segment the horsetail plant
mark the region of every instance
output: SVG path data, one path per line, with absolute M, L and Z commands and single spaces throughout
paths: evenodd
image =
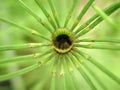
M 36 83 L 34 83 L 35 85 L 29 89 L 32 90 L 85 90 L 82 86 L 82 82 L 85 82 L 85 86 L 87 86 L 87 90 L 111 90 L 101 78 L 93 68 L 99 69 L 102 72 L 108 77 L 115 82 L 118 86 L 119 89 L 120 87 L 120 77 L 117 76 L 108 69 L 103 65 L 99 63 L 99 61 L 93 59 L 91 55 L 89 55 L 85 49 L 92 49 L 111 50 L 115 50 L 119 51 L 120 49 L 120 41 L 119 39 L 103 38 L 99 39 L 91 38 L 85 38 L 84 35 L 85 35 L 91 31 L 99 24 L 104 20 L 113 28 L 116 30 L 120 30 L 120 25 L 113 20 L 110 16 L 112 14 L 120 8 L 120 1 L 113 3 L 104 9 L 103 10 L 96 5 L 94 1 L 96 0 L 87 0 L 85 5 L 83 5 L 83 7 L 78 16 L 74 18 L 74 21 L 72 18 L 73 12 L 75 11 L 78 1 L 79 0 L 72 0 L 72 5 L 68 12 L 68 13 L 65 17 L 65 18 L 64 22 L 61 22 L 60 18 L 53 0 L 46 0 L 48 4 L 51 11 L 51 13 L 49 13 L 49 12 L 42 2 L 42 0 L 34 0 L 36 4 L 41 10 L 47 20 L 47 22 L 46 22 L 29 7 L 24 1 L 20 0 L 18 0 L 18 1 L 23 8 L 41 24 L 44 28 L 44 29 L 50 31 L 45 35 L 44 35 L 40 32 L 37 30 L 21 25 L 18 24 L 9 20 L 0 17 L 0 21 L 8 24 L 21 30 L 25 33 L 30 34 L 37 36 L 36 38 L 42 38 L 43 40 L 37 42 L 28 43 L 24 44 L 2 45 L 0 45 L 0 51 L 17 50 L 28 49 L 40 48 L 40 50 L 37 50 L 37 53 L 32 53 L 34 54 L 13 57 L 0 60 L 0 65 L 8 65 L 12 63 L 16 63 L 20 62 L 29 63 L 30 60 L 33 61 L 31 65 L 19 70 L 1 75 L 0 76 L 0 82 L 5 82 L 3 81 L 9 80 L 18 76 L 21 76 L 30 72 L 34 70 L 43 69 L 44 73 L 33 74 L 35 75 L 30 77 L 43 77 Z M 90 8 L 92 8 L 97 12 L 86 21 L 80 25 L 80 23 L 82 19 Z M 42 68 L 46 65 L 47 69 Z

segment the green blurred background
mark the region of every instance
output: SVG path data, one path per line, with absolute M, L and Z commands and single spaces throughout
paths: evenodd
M 22 25 L 35 29 L 41 33 L 45 34 L 49 36 L 49 32 L 42 27 L 39 23 L 22 8 L 19 3 L 18 0 L 0 0 L 0 17 L 2 17 L 11 20 L 16 23 Z M 19 44 L 31 42 L 40 42 L 44 40 L 40 38 L 37 38 L 27 33 L 25 33 L 21 30 L 8 25 L 4 23 L 0 22 L 0 45 L 15 44 Z M 120 51 L 100 50 L 83 50 L 90 54 L 91 56 L 97 60 L 106 67 L 112 72 L 119 77 L 120 77 Z M 110 38 L 120 39 L 120 31 L 115 30 L 105 21 L 104 21 L 96 27 L 93 31 L 94 32 L 89 33 L 87 37 L 100 38 L 105 38 L 103 37 Z M 67 12 L 72 4 L 71 3 L 70 4 L 71 0 L 54 0 L 56 8 L 58 12 L 59 18 L 62 24 L 67 14 Z M 25 90 L 30 90 L 30 89 L 35 83 L 39 77 L 35 75 L 38 75 L 44 72 L 42 72 L 42 71 L 38 70 L 24 76 L 22 81 L 19 82 L 23 82 L 23 86 Z M 25 49 L 27 50 L 10 51 L 6 52 L 0 52 L 0 59 L 2 59 L 8 57 L 12 57 L 17 56 L 30 54 L 35 52 L 39 50 L 31 50 Z M 119 86 L 108 77 L 93 67 L 91 66 L 94 70 L 100 77 L 104 84 L 105 83 L 110 89 L 111 90 L 120 90 L 120 86 Z M 35 0 L 24 0 L 25 3 L 29 5 L 30 8 L 44 20 L 47 21 L 47 20 L 42 12 L 38 7 L 34 1 Z M 95 0 L 95 2 L 99 7 L 103 8 L 110 5 L 110 4 L 118 1 L 120 0 Z M 0 82 L 0 90 L 15 90 L 9 81 L 4 81 L 6 82 Z M 78 6 L 77 9 L 73 15 L 72 20 L 74 20 L 74 17 L 78 15 L 79 10 L 81 10 L 81 8 L 87 0 L 79 0 Z M 81 23 L 88 19 L 91 16 L 96 12 L 91 8 L 90 9 L 86 14 L 82 20 Z M 120 10 L 118 10 L 113 14 L 111 16 L 113 19 L 120 24 Z M 27 63 L 20 63 L 19 66 L 15 64 L 16 65 L 10 65 L 9 67 L 18 69 L 25 66 L 30 65 Z M 0 69 L 0 74 L 2 74 L 9 71 L 7 67 L 3 65 L 3 67 L 1 64 Z M 50 11 L 46 2 L 46 0 L 41 0 L 43 4 L 46 8 L 48 8 L 47 10 Z M 81 87 L 85 89 L 83 90 L 87 90 L 87 88 L 84 84 L 80 83 L 84 86 Z M 13 68 L 12 71 L 14 71 Z M 31 61 L 30 64 L 32 63 Z M 13 66 L 15 67 L 10 67 Z M 62 8 L 61 6 L 62 4 Z M 64 11 L 63 9 L 64 7 Z

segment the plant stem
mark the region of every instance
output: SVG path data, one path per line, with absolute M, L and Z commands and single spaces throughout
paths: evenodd
M 86 5 L 85 5 L 77 18 L 74 23 L 71 29 L 71 30 L 75 30 L 74 29 L 79 23 L 84 14 L 85 14 L 90 7 L 94 1 L 95 0 L 89 0 Z
M 112 19 L 109 17 L 107 17 L 109 16 L 105 13 L 98 7 L 94 4 L 92 5 L 96 12 L 104 19 L 117 30 L 120 30 L 120 28 L 118 24 Z
M 21 7 L 22 5 L 24 9 L 31 15 L 44 27 L 51 33 L 52 33 L 52 31 L 50 27 L 49 28 L 49 24 L 48 26 L 45 22 L 43 22 L 41 18 L 32 11 L 22 0 L 19 0 L 19 1 L 21 5 Z

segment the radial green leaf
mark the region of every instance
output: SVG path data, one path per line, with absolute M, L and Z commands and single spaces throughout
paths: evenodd
M 0 75 L 0 81 L 3 81 L 16 77 L 27 73 L 38 68 L 39 66 L 38 62 L 37 64 L 32 65 L 23 69 L 19 70 L 18 71 L 9 73 L 4 75 Z

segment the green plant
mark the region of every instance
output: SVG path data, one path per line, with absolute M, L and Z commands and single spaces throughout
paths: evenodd
M 70 9 L 67 16 L 64 21 L 64 23 L 61 19 L 60 21 L 55 6 L 52 0 L 47 0 L 48 3 L 52 14 L 52 16 L 49 12 L 43 5 L 41 0 L 35 0 L 36 3 L 39 7 L 45 16 L 47 20 L 47 23 L 43 21 L 41 17 L 40 17 L 33 11 L 21 0 L 19 0 L 19 2 L 27 12 L 35 18 L 44 28 L 43 30 L 39 28 L 35 28 L 39 30 L 35 30 L 29 27 L 25 27 L 9 20 L 0 17 L 0 21 L 4 22 L 10 25 L 18 28 L 24 32 L 24 36 L 28 36 L 34 43 L 21 44 L 17 44 L 9 45 L 1 45 L 0 47 L 0 51 L 15 50 L 19 52 L 19 50 L 26 49 L 30 50 L 32 53 L 36 52 L 38 53 L 28 55 L 18 56 L 10 58 L 9 57 L 4 59 L 0 60 L 0 64 L 4 66 L 5 65 L 3 64 L 8 65 L 12 63 L 17 63 L 17 65 L 21 67 L 25 67 L 25 68 L 8 73 L 9 74 L 0 75 L 0 81 L 2 82 L 21 75 L 29 73 L 30 71 L 37 70 L 35 74 L 32 75 L 32 74 L 28 74 L 31 78 L 34 77 L 39 77 L 40 75 L 40 80 L 36 80 L 36 82 L 31 83 L 36 85 L 32 88 L 29 89 L 31 90 L 49 90 L 47 89 L 54 90 L 78 90 L 82 89 L 82 90 L 86 89 L 89 90 L 90 88 L 93 90 L 100 90 L 98 89 L 111 90 L 104 83 L 103 79 L 101 79 L 102 74 L 98 75 L 94 69 L 95 67 L 102 71 L 102 72 L 116 82 L 118 86 L 117 89 L 120 88 L 120 78 L 118 77 L 104 66 L 97 61 L 92 58 L 93 57 L 88 54 L 87 55 L 87 51 L 81 48 L 95 49 L 116 50 L 120 50 L 120 45 L 119 47 L 120 40 L 118 39 L 111 39 L 104 37 L 96 39 L 91 38 L 88 34 L 88 38 L 84 37 L 87 33 L 93 30 L 98 24 L 104 20 L 114 29 L 119 31 L 120 29 L 120 25 L 117 23 L 110 17 L 109 16 L 120 8 L 120 1 L 114 3 L 109 6 L 103 10 L 100 9 L 94 2 L 94 0 L 88 0 L 85 5 L 84 5 L 77 18 L 72 17 L 74 11 L 77 5 L 78 0 L 73 0 L 73 4 Z M 80 23 L 82 18 L 86 13 L 91 6 L 96 12 L 92 17 L 80 25 L 78 24 Z M 42 69 L 42 72 L 38 73 L 38 69 Z M 38 50 L 34 49 L 36 48 L 41 48 Z M 71 19 L 74 22 L 70 22 Z M 35 34 L 35 37 L 31 36 Z M 82 87 L 86 85 L 86 88 Z M 84 83 L 81 87 L 82 82 Z M 26 66 L 24 64 L 27 62 Z M 83 82 L 84 79 L 86 83 Z M 23 62 L 24 63 L 19 63 L 19 62 Z M 32 47 L 33 51 L 31 49 Z

